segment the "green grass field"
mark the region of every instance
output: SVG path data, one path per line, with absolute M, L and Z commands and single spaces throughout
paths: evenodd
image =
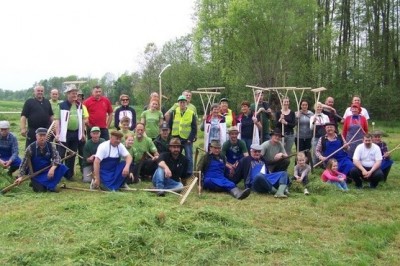
M 270 195 L 251 194 L 249 198 L 239 201 L 226 194 L 205 192 L 199 196 L 195 188 L 183 206 L 179 205 L 179 196 L 169 194 L 164 198 L 158 198 L 153 194 L 144 191 L 104 193 L 63 190 L 59 193 L 36 194 L 32 192 L 27 183 L 2 196 L 0 200 L 3 209 L 0 220 L 0 265 L 398 265 L 400 244 L 400 181 L 400 151 L 392 155 L 396 161 L 386 183 L 382 184 L 375 190 L 356 190 L 350 184 L 350 193 L 343 193 L 321 182 L 319 176 L 322 170 L 316 170 L 311 177 L 310 196 L 304 196 L 300 187 L 292 185 L 290 198 L 279 200 Z M 400 143 L 399 124 L 376 122 L 375 127 L 385 130 L 388 134 L 385 138 L 391 148 Z M 0 187 L 8 185 L 10 181 L 2 171 L 0 177 Z M 13 132 L 19 134 L 18 117 L 12 118 Z M 67 185 L 85 187 L 81 182 L 67 182 Z M 145 182 L 135 187 L 144 188 L 152 185 Z M 22 147 L 23 139 L 19 138 Z

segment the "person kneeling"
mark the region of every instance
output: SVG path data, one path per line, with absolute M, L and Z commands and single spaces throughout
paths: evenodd
M 168 146 L 169 152 L 162 152 L 158 160 L 158 167 L 156 171 L 153 176 L 152 181 L 156 189 L 169 189 L 179 191 L 183 188 L 183 184 L 179 181 L 182 179 L 185 179 L 189 177 L 187 172 L 188 164 L 188 160 L 185 156 L 181 154 L 181 142 L 179 138 L 172 138 L 170 141 Z M 160 191 L 156 194 L 159 196 L 165 196 L 165 191 Z
M 229 192 L 234 198 L 241 200 L 246 198 L 251 194 L 251 189 L 247 188 L 243 191 L 238 188 L 235 183 L 230 180 L 224 176 L 226 160 L 221 154 L 221 143 L 217 140 L 213 140 L 210 144 L 210 153 L 206 154 L 200 168 L 204 175 L 204 182 L 203 187 L 210 190 L 215 191 L 221 191 L 221 190 Z
M 127 187 L 126 183 L 126 179 L 129 175 L 129 168 L 132 161 L 132 157 L 127 150 L 124 145 L 121 144 L 122 133 L 118 131 L 113 131 L 110 133 L 111 137 L 110 140 L 104 142 L 99 145 L 95 157 L 94 166 L 94 180 L 91 185 L 91 188 L 99 188 L 100 184 L 102 189 L 112 190 L 116 190 Z M 120 161 L 122 156 L 126 161 Z
M 19 177 L 14 181 L 19 185 L 29 169 L 32 169 L 33 174 L 51 165 L 49 170 L 44 171 L 31 179 L 31 185 L 34 192 L 44 192 L 48 191 L 57 193 L 56 188 L 61 179 L 68 169 L 65 165 L 61 164 L 61 159 L 55 146 L 46 141 L 47 128 L 39 128 L 35 131 L 36 135 L 36 141 L 28 146 L 25 152 L 25 156 L 19 168 Z

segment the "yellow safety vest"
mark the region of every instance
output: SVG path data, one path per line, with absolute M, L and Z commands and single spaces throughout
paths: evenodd
M 228 109 L 228 111 L 225 117 L 225 120 L 227 128 L 231 127 L 232 125 L 233 120 L 232 111 L 231 109 Z
M 183 139 L 188 139 L 191 131 L 191 125 L 194 114 L 193 110 L 186 109 L 182 117 L 180 108 L 179 107 L 175 109 L 175 114 L 173 122 L 171 135 L 174 136 L 178 136 Z

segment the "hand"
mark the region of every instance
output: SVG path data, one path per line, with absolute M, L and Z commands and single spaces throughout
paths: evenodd
M 172 174 L 169 168 L 168 168 L 164 170 L 165 174 L 165 178 L 169 178 L 173 175 Z
M 127 177 L 129 174 L 129 167 L 125 166 L 123 169 L 122 174 L 123 177 Z
M 386 152 L 385 152 L 383 156 L 383 158 L 387 158 L 390 157 L 390 153 Z
M 364 177 L 367 179 L 372 175 L 372 171 L 367 171 L 367 173 Z
M 56 166 L 52 166 L 49 171 L 47 175 L 48 179 L 52 179 L 54 177 L 54 173 L 56 168 Z
M 265 111 L 268 113 L 271 113 L 272 112 L 271 108 L 269 108 Z
M 344 147 L 342 148 L 347 150 L 349 148 L 349 144 L 347 143 L 346 143 L 342 146 Z
M 276 161 L 281 159 L 285 157 L 283 153 L 278 153 L 274 156 L 274 160 L 276 160 Z
M 266 112 L 265 108 L 261 107 L 262 108 L 259 108 L 258 112 Z
M 160 156 L 157 155 L 153 156 L 152 161 L 156 161 L 159 157 Z
M 252 119 L 253 123 L 257 123 L 258 121 L 257 117 L 253 116 Z
M 368 174 L 368 170 L 367 172 L 364 168 L 362 171 L 362 174 L 365 179 L 366 177 L 367 179 Z
M 26 138 L 27 134 L 26 128 L 22 128 L 21 130 L 21 134 L 24 138 L 25 136 Z
M 54 140 L 55 142 L 59 142 L 59 134 L 57 134 L 56 136 L 55 134 Z
M 14 183 L 19 185 L 22 181 L 22 177 L 17 178 L 14 182 Z
M 100 178 L 98 177 L 94 179 L 94 188 L 98 189 L 100 186 Z
M 92 163 L 94 162 L 95 156 L 96 155 L 93 155 L 87 158 L 87 162 Z
M 3 162 L 4 168 L 8 168 L 11 164 L 12 163 L 9 159 L 8 161 Z
M 323 156 L 321 156 L 319 157 L 320 161 L 325 161 L 327 158 Z

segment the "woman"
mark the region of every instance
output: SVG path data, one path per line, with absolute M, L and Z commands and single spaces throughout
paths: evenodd
M 233 126 L 236 126 L 236 120 L 235 113 L 230 109 L 229 108 L 229 102 L 227 98 L 222 98 L 220 101 L 220 114 L 225 117 L 226 124 L 227 128 L 229 128 Z
M 319 160 L 315 153 L 316 146 L 320 137 L 325 136 L 325 124 L 330 123 L 329 117 L 326 115 L 322 113 L 323 109 L 323 104 L 319 102 L 318 101 L 315 105 L 314 110 L 315 108 L 315 114 L 310 118 L 310 122 L 309 126 L 312 131 L 312 147 L 313 151 L 312 154 L 313 164 L 317 164 Z
M 238 116 L 237 121 L 238 129 L 239 127 L 240 136 L 239 138 L 245 142 L 248 152 L 250 149 L 250 147 L 253 141 L 253 137 L 254 125 L 256 125 L 258 129 L 261 129 L 261 124 L 258 120 L 254 115 L 250 108 L 250 103 L 247 101 L 243 101 L 241 104 L 241 114 Z
M 218 104 L 213 104 L 210 109 L 210 114 L 203 117 L 203 122 L 200 127 L 201 131 L 205 131 L 204 136 L 204 149 L 207 151 L 212 140 L 217 140 L 221 143 L 224 143 L 226 140 L 226 134 L 227 128 L 224 116 L 220 115 L 220 109 Z
M 159 102 L 156 100 L 152 100 L 150 103 L 150 109 L 143 112 L 142 111 L 141 118 L 141 123 L 145 124 L 145 129 L 146 135 L 152 139 L 154 142 L 154 139 L 158 136 L 159 132 L 159 128 L 161 125 L 163 121 L 163 115 L 161 111 L 159 109 Z
M 282 129 L 283 127 L 284 143 L 284 147 L 287 154 L 287 155 L 291 155 L 291 151 L 294 141 L 294 128 L 296 125 L 296 117 L 294 112 L 289 109 L 289 98 L 285 97 L 282 101 L 282 106 L 281 110 L 276 113 L 276 122 L 277 120 L 276 126 L 277 128 Z
M 114 121 L 115 128 L 117 128 L 117 130 L 120 130 L 120 124 L 122 117 L 126 117 L 130 118 L 130 122 L 129 126 L 130 130 L 134 130 L 136 126 L 136 114 L 135 110 L 131 107 L 129 105 L 130 99 L 128 95 L 124 94 L 122 94 L 119 99 L 121 104 L 122 105 L 115 110 Z
M 361 115 L 361 108 L 359 104 L 353 103 L 351 107 L 352 116 L 347 116 L 344 121 L 343 130 L 342 134 L 347 143 L 353 138 L 352 143 L 350 143 L 350 146 L 347 152 L 352 159 L 355 149 L 359 143 L 361 142 L 357 140 L 362 140 L 365 134 L 368 133 L 368 126 L 367 119 Z
M 300 103 L 300 109 L 296 114 L 296 123 L 297 127 L 296 138 L 296 150 L 302 151 L 307 150 L 311 150 L 312 129 L 311 131 L 310 127 L 310 118 L 315 114 L 308 109 L 309 107 L 309 102 L 306 100 L 302 100 Z

